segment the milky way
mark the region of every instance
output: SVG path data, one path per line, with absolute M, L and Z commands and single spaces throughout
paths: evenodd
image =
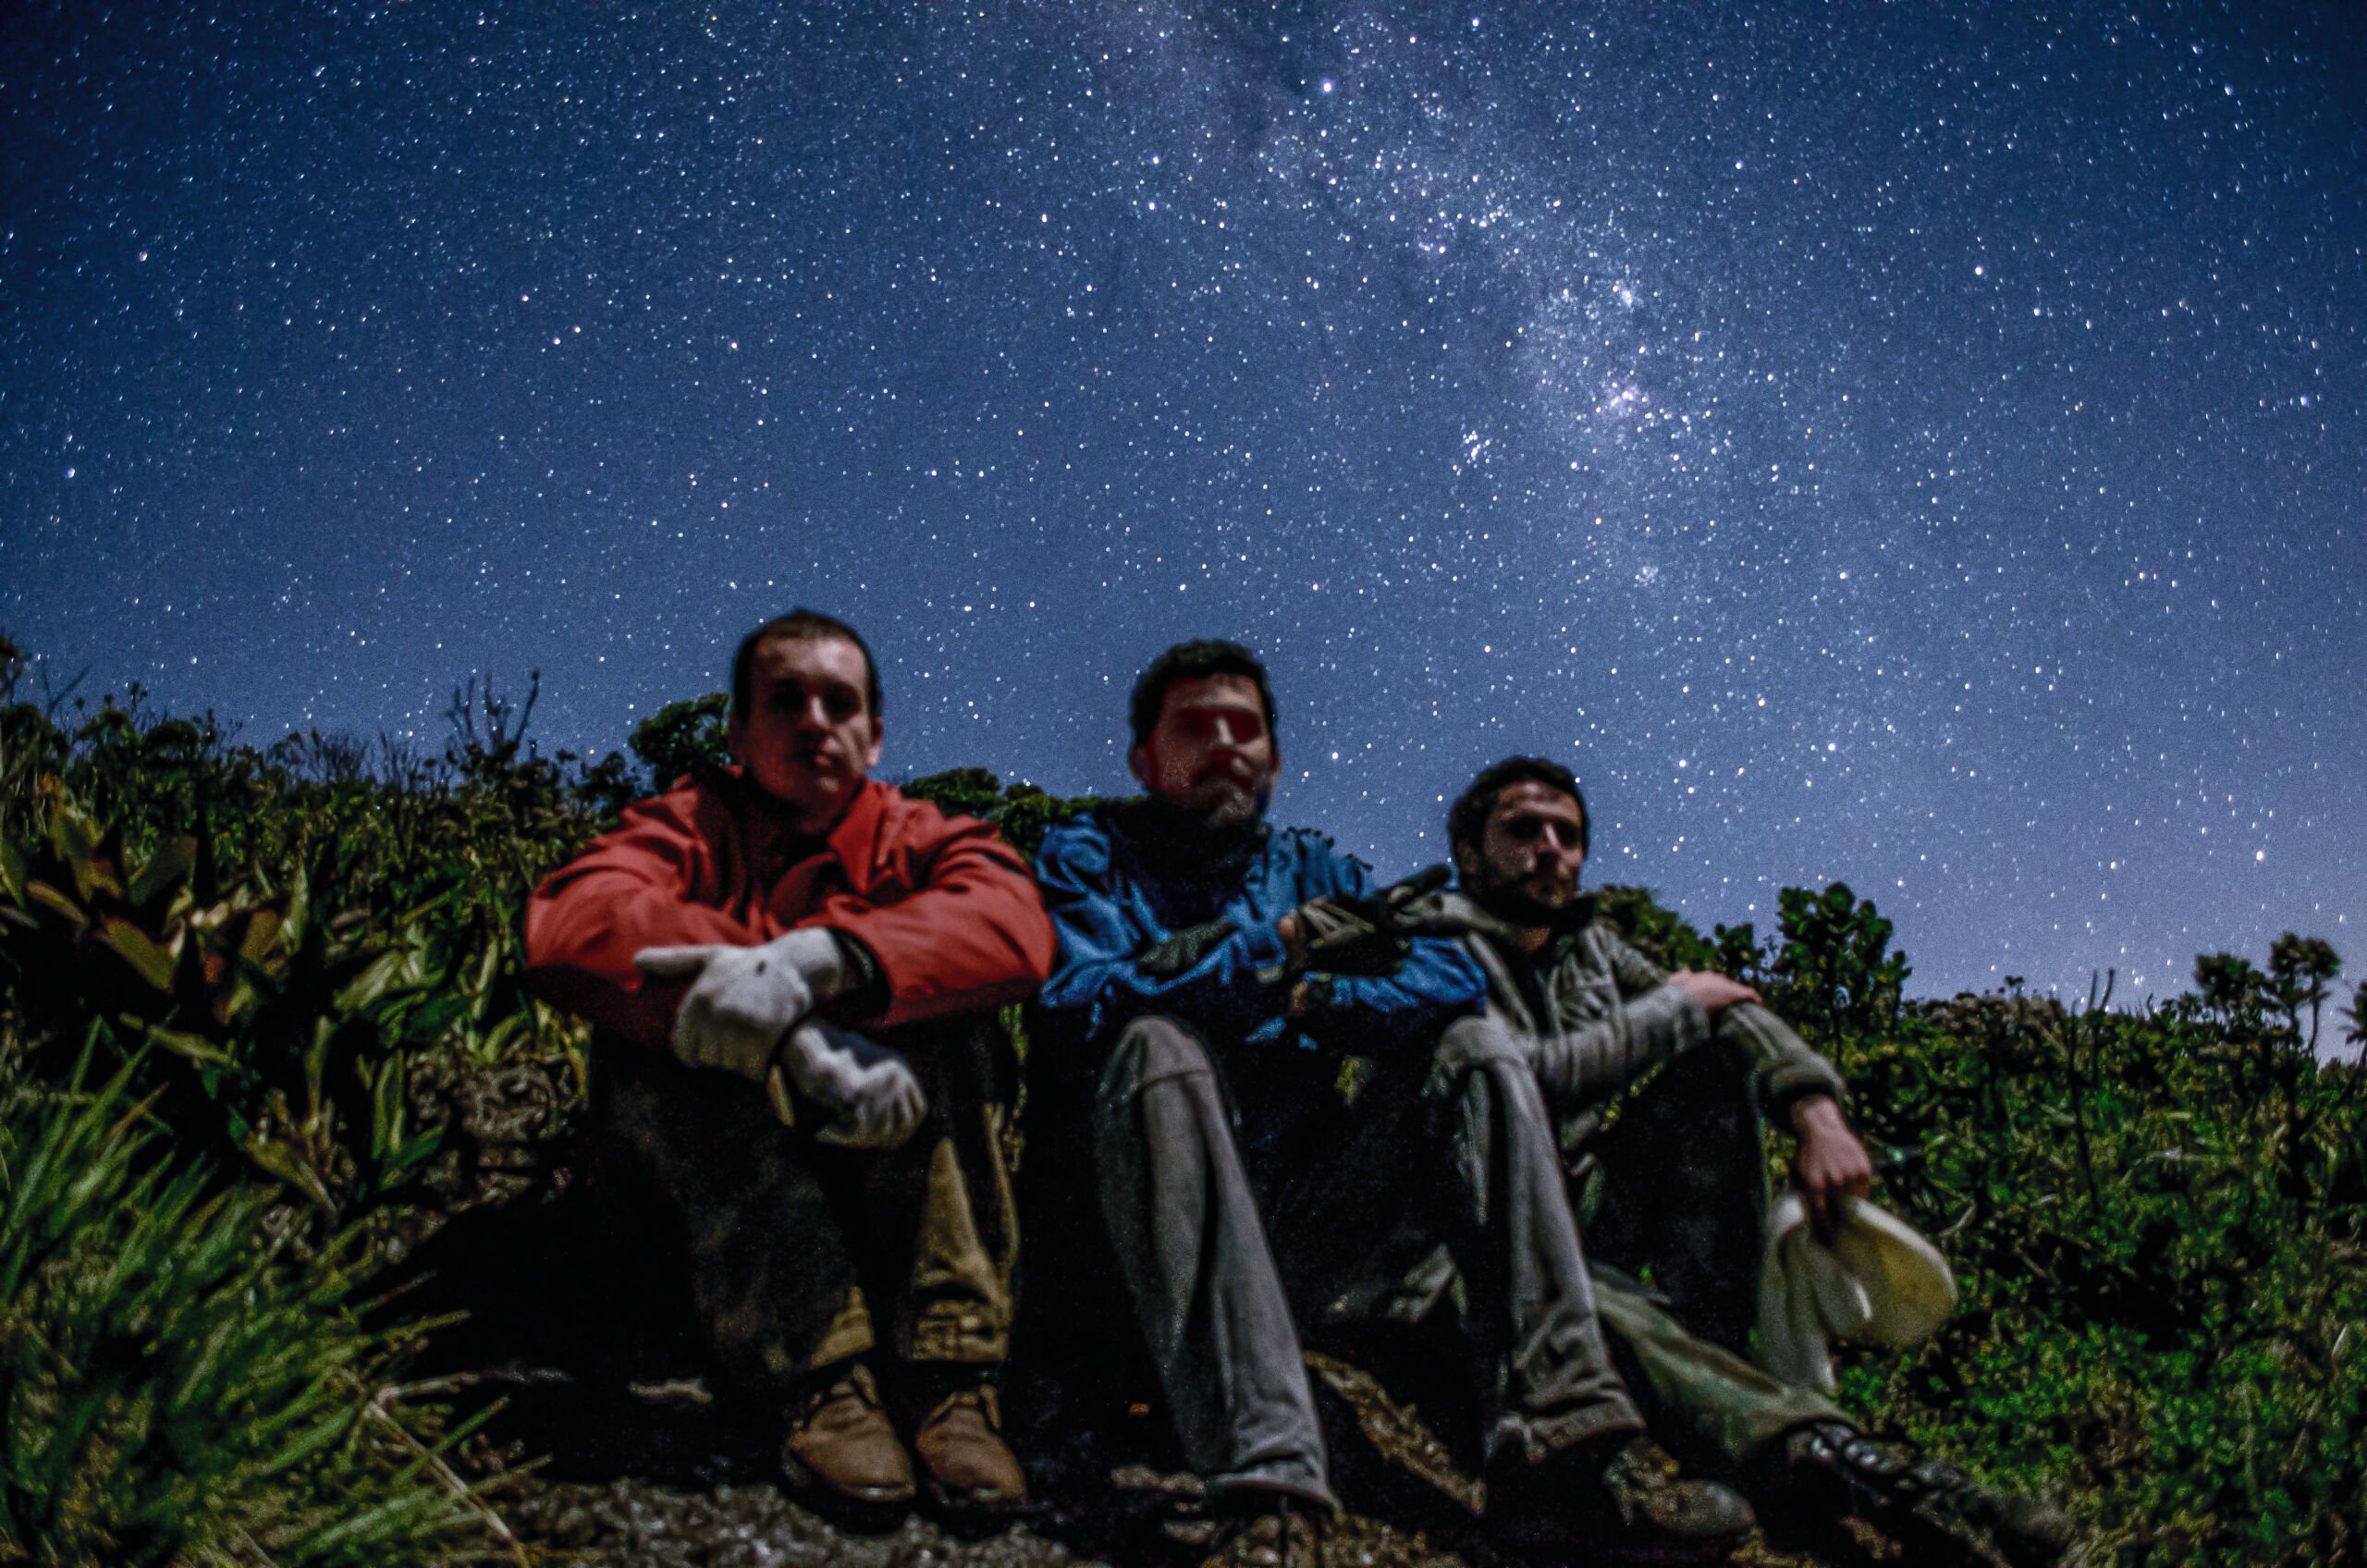
M 0 620 L 48 676 L 219 713 L 259 744 L 298 726 L 439 737 L 448 689 L 470 671 L 541 672 L 540 743 L 603 753 L 664 702 L 716 689 L 738 633 L 792 603 L 846 615 L 880 650 L 889 770 L 980 765 L 1068 793 L 1122 790 L 1124 689 L 1152 652 L 1195 633 L 1247 640 L 1274 668 L 1286 770 L 1278 815 L 1323 827 L 1391 874 L 1441 856 L 1443 801 L 1483 762 L 1529 750 L 1573 765 L 1596 810 L 1594 879 L 1647 884 L 1699 923 L 1772 920 L 1776 888 L 1845 879 L 1895 918 L 1922 993 L 2119 973 L 2123 999 L 2180 989 L 2196 953 L 2320 934 L 2367 974 L 2367 19 L 2353 6 L 1830 6 L 656 7 L 397 4 L 194 7 L 15 5 L 0 21 Z

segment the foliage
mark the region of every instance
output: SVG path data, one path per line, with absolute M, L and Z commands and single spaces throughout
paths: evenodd
M 443 1054 L 480 1062 L 580 1050 L 578 1026 L 530 999 L 520 986 L 524 894 L 604 820 L 607 778 L 596 768 L 568 778 L 560 765 L 522 751 L 514 725 L 457 742 L 443 763 L 392 778 L 301 778 L 270 755 L 227 744 L 212 726 L 168 719 L 142 728 L 112 704 L 71 736 L 24 704 L 6 715 L 15 753 L 40 765 L 6 777 L 16 831 L 0 839 L 0 1016 L 14 1023 L 37 1065 L 81 1045 L 86 1025 L 108 1061 L 140 1060 L 138 1090 L 206 1150 L 235 1148 L 327 1211 L 349 1212 L 382 1202 L 433 1147 L 407 1121 L 409 1068 L 422 1055 Z
M 1060 798 L 1024 782 L 1003 786 L 994 774 L 982 768 L 955 769 L 911 780 L 901 786 L 906 794 L 934 802 L 946 811 L 975 815 L 995 825 L 1014 848 L 1031 860 L 1049 827 L 1094 803 L 1091 798 Z
M 459 1500 L 425 1474 L 441 1413 L 412 1409 L 374 1390 L 394 1345 L 360 1326 L 346 1305 L 353 1283 L 349 1243 L 300 1262 L 272 1243 L 266 1194 L 250 1185 L 223 1190 L 200 1165 L 166 1158 L 166 1136 L 127 1097 L 133 1065 L 88 1094 L 77 1073 L 59 1090 L 12 1080 L 0 1087 L 0 1562 L 112 1565 L 224 1562 L 380 1565 L 437 1561 L 476 1525 Z
M 682 778 L 705 776 L 721 768 L 727 760 L 726 720 L 730 704 L 729 693 L 717 692 L 699 698 L 671 703 L 635 727 L 629 740 L 630 749 L 648 766 L 655 789 L 667 790 Z
M 1682 918 L 1657 903 L 1646 888 L 1614 885 L 1599 889 L 1593 896 L 1596 914 L 1610 921 L 1620 932 L 1624 939 L 1665 969 L 1719 969 L 1719 952 Z
M 2367 1491 L 2367 1368 L 2356 1329 L 2367 1317 L 2367 1077 L 2356 1060 L 2321 1061 L 2320 1017 L 2340 962 L 2326 943 L 2288 934 L 2273 945 L 2266 971 L 2227 953 L 2199 960 L 2195 993 L 2133 1012 L 2110 1011 L 2108 979 L 2078 1006 L 2010 993 L 1907 1004 L 1899 993 L 1908 970 L 1876 908 L 1840 887 L 1784 893 L 1782 939 L 1757 947 L 1747 927 L 1719 929 L 1715 942 L 1665 930 L 1666 914 L 1637 909 L 1621 917 L 1677 962 L 1714 950 L 1836 1061 L 1851 1085 L 1853 1119 L 1882 1158 L 1884 1204 L 1941 1244 L 1958 1272 L 1958 1314 L 1913 1357 L 1859 1354 L 1844 1372 L 1845 1403 L 1993 1477 L 2025 1486 L 2066 1484 L 2083 1516 L 2090 1562 L 2356 1565 L 2366 1560 L 2358 1501 Z M 2366 985 L 2349 1012 L 2348 1044 L 2367 1048 Z

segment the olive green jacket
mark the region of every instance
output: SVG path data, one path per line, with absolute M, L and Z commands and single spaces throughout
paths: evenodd
M 1752 1063 L 1761 1110 L 1773 1120 L 1796 1099 L 1820 1094 L 1844 1099 L 1844 1084 L 1836 1070 L 1767 1008 L 1748 1002 L 1723 1009 L 1715 1020 L 1685 992 L 1667 983 L 1667 974 L 1625 942 L 1607 919 L 1574 922 L 1532 960 L 1517 952 L 1508 928 L 1458 891 L 1437 894 L 1421 912 L 1427 929 L 1458 934 L 1488 980 L 1488 1013 L 1518 1039 L 1551 1109 L 1563 1116 L 1600 1108 L 1662 1062 L 1712 1039 L 1734 1040 Z

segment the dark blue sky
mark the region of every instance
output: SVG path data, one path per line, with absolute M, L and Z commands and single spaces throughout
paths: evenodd
M 2353 6 L 1824 5 L 733 6 L 18 5 L 0 10 L 0 627 L 92 692 L 143 680 L 173 709 L 215 708 L 258 744 L 302 725 L 441 737 L 440 708 L 465 672 L 543 670 L 542 744 L 606 751 L 662 703 L 716 688 L 737 633 L 794 602 L 843 613 L 880 649 L 891 769 L 978 764 L 1066 792 L 1122 788 L 1123 691 L 1152 652 L 1186 634 L 1236 635 L 1269 657 L 1282 706 L 1283 818 L 1324 827 L 1390 873 L 1441 856 L 1442 802 L 1483 762 L 1522 749 L 1574 765 L 1597 810 L 1595 878 L 1647 883 L 1699 922 L 1772 919 L 1776 888 L 1845 878 L 1895 918 L 1923 992 L 2121 971 L 2123 998 L 2180 989 L 2196 952 L 2322 934 L 2367 974 L 2367 13 Z

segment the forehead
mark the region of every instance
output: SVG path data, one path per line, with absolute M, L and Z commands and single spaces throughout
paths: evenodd
M 1220 709 L 1244 709 L 1263 717 L 1263 704 L 1256 682 L 1247 676 L 1221 674 L 1202 678 L 1187 678 L 1173 682 L 1163 694 L 1161 722 L 1174 715 Z
M 1489 818 L 1490 822 L 1506 821 L 1522 816 L 1542 816 L 1574 822 L 1581 819 L 1577 802 L 1571 795 L 1539 779 L 1519 779 L 1506 786 L 1498 793 Z
M 791 680 L 803 685 L 843 684 L 863 688 L 868 672 L 862 650 L 840 637 L 780 637 L 770 638 L 755 650 L 749 668 L 752 680 L 758 687 Z

